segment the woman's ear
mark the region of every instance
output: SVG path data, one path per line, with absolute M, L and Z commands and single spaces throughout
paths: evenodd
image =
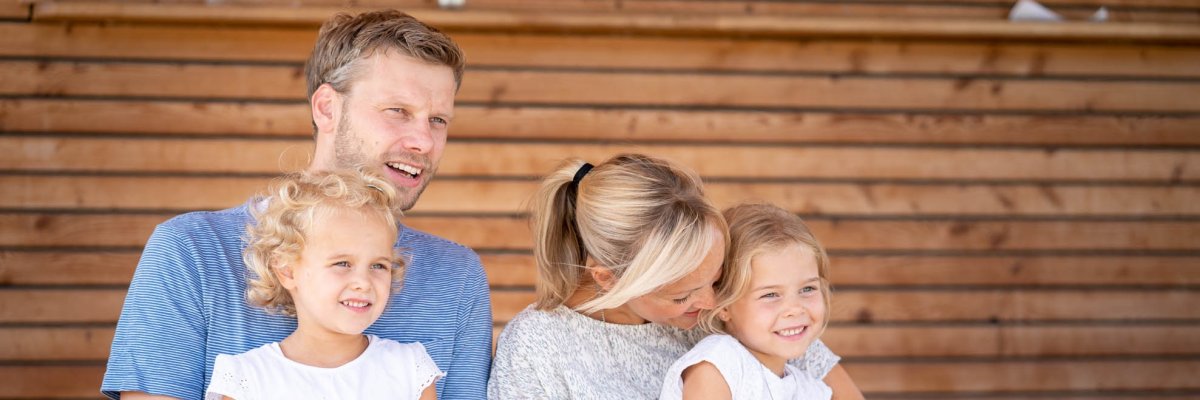
M 616 278 L 614 273 L 609 268 L 597 265 L 589 258 L 587 270 L 592 279 L 602 290 L 607 291 L 611 289 L 616 284 Z

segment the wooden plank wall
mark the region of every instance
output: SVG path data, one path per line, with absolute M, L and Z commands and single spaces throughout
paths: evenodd
M 470 10 L 438 12 L 426 1 L 392 2 L 447 25 L 467 53 L 469 65 L 441 172 L 407 222 L 476 248 L 483 257 L 491 280 L 497 330 L 532 299 L 533 271 L 522 205 L 542 175 L 565 156 L 599 161 L 618 151 L 644 151 L 687 164 L 705 176 L 711 195 L 723 206 L 746 200 L 769 200 L 804 215 L 834 256 L 833 323 L 825 337 L 869 398 L 947 398 L 1178 399 L 1200 397 L 1200 154 L 1200 4 L 1193 0 L 1057 0 L 1044 2 L 1077 19 L 1103 4 L 1120 24 L 1050 26 L 1037 35 L 1000 21 L 1010 4 L 998 1 L 905 2 L 581 0 L 552 1 L 468 0 Z M 310 128 L 301 72 L 319 22 L 343 1 L 289 1 L 251 8 L 236 0 L 209 7 L 195 0 L 142 3 L 4 3 L 0 10 L 0 286 L 0 398 L 96 398 L 114 326 L 140 250 L 154 225 L 179 212 L 236 206 L 278 172 L 303 167 L 311 147 Z M 694 22 L 729 15 L 828 29 L 764 37 L 720 31 L 606 28 L 570 22 L 581 14 L 625 23 L 647 12 Z M 833 28 L 847 17 L 868 24 L 894 17 L 919 18 L 920 37 L 848 34 Z M 997 28 L 1005 39 L 982 40 L 935 32 L 969 20 Z M 513 31 L 506 18 L 540 17 L 554 29 Z M 275 22 L 247 21 L 245 15 L 271 15 Z M 1152 32 L 1184 32 L 1159 41 Z M 354 1 L 370 8 L 385 1 Z M 1083 32 L 1083 39 L 1054 32 Z

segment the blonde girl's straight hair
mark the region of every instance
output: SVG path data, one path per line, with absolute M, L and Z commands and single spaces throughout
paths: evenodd
M 247 280 L 247 298 L 249 303 L 280 314 L 295 316 L 295 305 L 289 293 L 282 285 L 272 269 L 298 260 L 306 244 L 306 237 L 314 227 L 316 221 L 333 212 L 353 211 L 379 218 L 391 229 L 392 237 L 397 234 L 401 213 L 394 188 L 389 181 L 374 172 L 358 171 L 331 171 L 290 173 L 272 181 L 261 201 L 253 202 L 266 205 L 260 208 L 250 205 L 255 222 L 247 226 L 246 239 L 247 245 L 243 258 L 249 273 Z M 407 261 L 394 249 L 392 260 L 392 281 L 402 280 Z
M 829 261 L 825 250 L 801 218 L 779 207 L 768 204 L 743 204 L 724 210 L 724 216 L 729 224 L 729 248 L 724 265 L 723 275 L 716 288 L 716 306 L 711 310 L 702 311 L 699 324 L 705 330 L 715 333 L 724 333 L 724 323 L 716 316 L 744 295 L 749 289 L 753 258 L 762 254 L 779 250 L 791 245 L 801 245 L 809 248 L 815 258 L 820 279 L 820 289 L 826 310 L 830 309 Z M 821 328 L 822 333 L 830 318 L 826 318 Z
M 704 195 L 701 181 L 695 173 L 665 160 L 638 154 L 620 154 L 596 166 L 575 184 L 574 179 L 584 160 L 568 160 L 545 178 L 531 203 L 532 227 L 535 239 L 534 252 L 538 272 L 536 309 L 549 310 L 563 304 L 578 288 L 590 260 L 597 267 L 608 268 L 616 279 L 613 286 L 575 308 L 586 313 L 617 307 L 680 279 L 695 270 L 717 237 L 725 236 L 726 224 L 718 210 Z

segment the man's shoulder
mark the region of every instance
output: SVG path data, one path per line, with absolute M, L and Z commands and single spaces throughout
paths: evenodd
M 196 232 L 213 233 L 223 236 L 231 235 L 239 238 L 252 219 L 245 205 L 227 209 L 214 211 L 197 211 L 189 212 L 175 216 L 160 224 L 158 228 L 161 231 L 173 232 L 191 235 Z
M 405 226 L 400 236 L 398 245 L 413 257 L 413 262 L 435 262 L 442 265 L 451 264 L 455 265 L 480 266 L 480 260 L 478 254 L 470 248 L 451 240 Z

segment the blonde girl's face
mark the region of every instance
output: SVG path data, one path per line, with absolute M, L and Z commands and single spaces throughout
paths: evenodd
M 296 306 L 298 322 L 297 332 L 315 335 L 359 335 L 381 315 L 388 301 L 392 284 L 393 252 L 394 234 L 383 219 L 354 210 L 341 209 L 318 217 L 305 236 L 306 244 L 297 262 L 290 268 L 291 278 L 286 277 L 286 272 L 280 274 L 281 283 L 291 294 Z
M 817 263 L 813 251 L 806 245 L 792 244 L 780 249 L 765 251 L 752 259 L 750 283 L 746 293 L 718 315 L 725 323 L 727 332 L 738 339 L 762 364 L 781 374 L 785 362 L 790 359 L 800 358 L 819 335 L 827 316 Z
M 712 285 L 721 277 L 721 267 L 725 252 L 725 243 L 722 235 L 714 234 L 712 243 L 708 252 L 694 271 L 677 281 L 664 286 L 656 291 L 629 301 L 626 305 L 637 316 L 647 321 L 672 326 L 683 329 L 690 329 L 697 324 L 700 311 L 712 309 L 715 305 L 715 296 Z

